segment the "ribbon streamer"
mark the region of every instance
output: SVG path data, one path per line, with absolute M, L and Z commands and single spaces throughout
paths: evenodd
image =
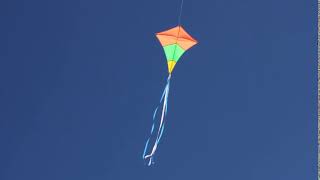
M 167 81 L 167 83 L 161 97 L 159 105 L 158 105 L 154 111 L 153 116 L 153 123 L 151 129 L 150 135 L 147 141 L 146 142 L 143 154 L 143 159 L 148 162 L 147 166 L 152 166 L 150 165 L 154 164 L 154 156 L 161 138 L 164 130 L 165 124 L 165 118 L 167 114 L 167 107 L 168 99 L 170 84 L 171 74 L 169 74 Z M 150 153 L 148 154 L 146 154 L 149 148 L 149 144 L 150 140 L 154 133 L 154 129 L 156 121 L 156 117 L 158 110 L 158 109 L 162 102 L 163 102 L 162 110 L 161 115 L 160 124 L 156 134 L 157 134 L 156 139 Z

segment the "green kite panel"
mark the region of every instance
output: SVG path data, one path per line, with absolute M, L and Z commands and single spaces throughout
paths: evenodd
M 171 60 L 173 60 L 177 62 L 182 55 L 185 51 L 185 50 L 181 48 L 178 44 L 170 44 L 172 45 L 168 45 L 163 47 L 165 52 L 166 57 L 168 61 Z

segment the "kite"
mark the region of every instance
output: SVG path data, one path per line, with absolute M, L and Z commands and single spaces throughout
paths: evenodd
M 176 65 L 180 58 L 184 53 L 186 51 L 196 44 L 198 43 L 194 38 L 189 35 L 180 24 L 175 27 L 165 31 L 157 33 L 156 36 L 160 42 L 164 50 L 167 61 L 168 69 L 168 75 L 167 82 L 161 97 L 160 102 L 158 106 L 154 111 L 153 116 L 153 123 L 151 129 L 150 136 L 146 142 L 143 154 L 143 158 L 147 163 L 148 166 L 154 164 L 154 156 L 163 133 L 166 121 L 165 118 L 167 114 L 167 107 L 171 76 L 174 69 Z M 161 116 L 159 126 L 155 132 L 156 117 L 159 107 L 162 103 Z M 152 137 L 156 138 L 155 139 L 153 146 L 149 147 L 150 142 Z M 147 155 L 147 150 L 149 152 Z

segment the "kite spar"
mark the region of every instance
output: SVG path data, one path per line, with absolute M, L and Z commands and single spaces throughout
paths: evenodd
M 170 86 L 170 81 L 172 74 L 173 70 L 180 58 L 184 53 L 187 50 L 196 44 L 197 44 L 197 41 L 187 33 L 181 25 L 180 18 L 181 20 L 181 15 L 183 3 L 183 0 L 182 0 L 179 17 L 178 26 L 162 32 L 157 33 L 156 36 L 160 42 L 164 50 L 167 61 L 168 69 L 168 75 L 167 82 L 161 97 L 159 104 L 154 111 L 153 116 L 153 123 L 151 129 L 150 136 L 146 142 L 143 154 L 143 158 L 147 163 L 148 167 L 154 163 L 154 156 L 163 133 L 166 121 L 168 99 Z M 161 116 L 159 126 L 155 132 L 156 116 L 158 112 L 159 107 L 162 103 Z M 149 146 L 150 141 L 155 135 L 155 139 L 152 147 Z

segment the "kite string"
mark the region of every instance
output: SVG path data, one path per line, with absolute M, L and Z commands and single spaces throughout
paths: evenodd
M 181 0 L 180 10 L 178 20 L 178 25 L 181 25 L 181 19 L 183 7 L 184 0 Z
M 181 26 L 181 19 L 183 7 L 183 4 L 184 0 L 181 0 L 180 11 L 178 19 L 178 31 L 176 39 L 175 44 L 177 44 L 179 38 Z M 172 57 L 172 59 L 174 59 L 176 51 L 177 46 L 175 46 L 174 49 Z
M 176 39 L 175 44 L 177 44 L 179 38 L 181 26 L 181 19 L 183 7 L 183 4 L 184 0 L 181 0 L 180 11 L 178 19 L 178 31 Z M 175 46 L 174 49 L 173 56 L 172 54 L 172 59 L 174 59 L 176 51 L 177 46 Z

